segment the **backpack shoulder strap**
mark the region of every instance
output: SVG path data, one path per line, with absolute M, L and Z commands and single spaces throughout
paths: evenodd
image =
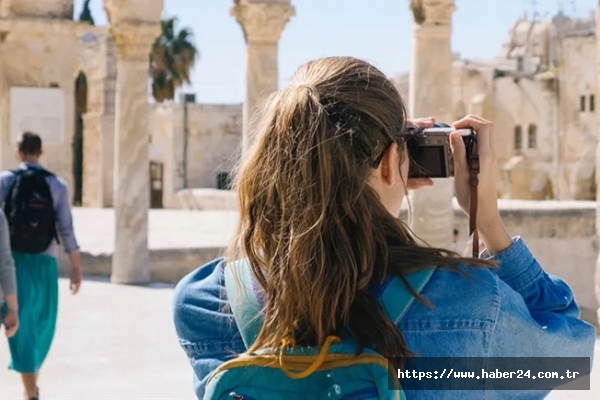
M 224 265 L 225 284 L 228 301 L 240 333 L 247 349 L 255 340 L 262 326 L 261 307 L 253 287 L 250 268 L 247 260 L 238 260 L 238 261 Z
M 47 177 L 54 177 L 55 175 L 55 174 L 43 168 L 38 168 L 37 171 L 43 175 Z
M 381 294 L 379 301 L 389 318 L 397 325 L 413 302 L 415 298 L 400 278 L 393 277 L 389 282 Z M 429 281 L 435 271 L 435 267 L 408 274 L 405 278 L 409 285 L 416 293 L 420 293 Z
M 234 318 L 247 348 L 254 342 L 262 326 L 261 308 L 253 286 L 250 269 L 247 260 L 240 260 L 224 266 L 225 283 L 228 299 Z M 415 299 L 402 280 L 394 277 L 389 282 L 381 294 L 379 301 L 387 315 L 397 325 Z M 433 275 L 435 268 L 430 268 L 413 273 L 405 277 L 410 286 L 419 294 Z
M 26 170 L 24 169 L 19 168 L 17 169 L 13 169 L 7 170 L 12 173 L 14 177 L 11 181 L 7 191 L 5 201 L 8 201 L 11 197 L 15 187 L 18 181 L 19 176 L 23 174 Z

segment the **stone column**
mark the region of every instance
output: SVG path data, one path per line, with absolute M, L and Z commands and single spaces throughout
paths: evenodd
M 84 135 L 83 196 L 83 206 L 99 208 L 112 207 L 113 201 L 113 172 L 114 156 L 113 152 L 114 142 L 115 120 L 114 115 L 106 114 L 102 112 L 89 112 L 83 115 Z
M 452 124 L 452 74 L 451 27 L 452 14 L 455 9 L 454 0 L 412 0 L 410 8 L 414 16 L 412 65 L 410 73 L 409 104 L 409 114 L 411 118 L 435 116 L 437 122 Z M 411 228 L 420 239 L 435 247 L 449 248 L 452 242 L 453 212 L 452 200 L 454 193 L 453 179 L 436 179 L 434 187 L 423 188 L 410 193 L 409 199 L 412 210 L 411 220 Z
M 252 141 L 251 134 L 252 119 L 257 107 L 271 94 L 278 90 L 278 42 L 282 32 L 291 17 L 295 15 L 295 8 L 286 2 L 275 2 L 267 0 L 260 1 L 244 0 L 237 0 L 231 10 L 231 15 L 235 17 L 242 28 L 246 42 L 247 55 L 246 66 L 246 93 L 243 111 L 243 133 L 242 144 L 243 152 L 246 152 Z
M 600 172 L 600 131 L 598 132 L 599 138 L 597 143 L 596 154 L 596 186 L 597 190 L 596 198 L 598 206 L 596 216 L 596 232 L 600 237 Z M 600 302 L 600 254 L 596 266 L 595 287 L 595 291 L 599 304 Z M 596 31 L 600 32 L 600 0 L 597 1 Z M 597 56 L 597 64 L 600 68 L 600 36 L 597 36 Z M 600 309 L 597 310 L 597 321 L 600 322 Z M 600 88 L 600 75 L 598 75 L 599 86 Z
M 131 22 L 120 22 L 111 26 L 111 34 L 114 39 L 118 52 L 116 94 L 114 157 L 114 195 L 113 205 L 115 213 L 115 246 L 112 263 L 112 273 L 111 280 L 116 283 L 139 284 L 147 283 L 150 279 L 148 239 L 149 181 L 149 122 L 148 83 L 149 55 L 152 43 L 160 33 L 159 23 Z

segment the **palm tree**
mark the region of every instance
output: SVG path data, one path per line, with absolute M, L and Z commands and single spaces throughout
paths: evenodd
M 150 56 L 150 76 L 152 80 L 152 93 L 156 101 L 161 102 L 174 99 L 176 89 L 180 87 L 183 83 L 190 83 L 190 73 L 198 55 L 198 51 L 192 41 L 192 31 L 186 27 L 176 32 L 175 27 L 177 20 L 175 17 L 161 21 L 162 33 L 155 41 Z

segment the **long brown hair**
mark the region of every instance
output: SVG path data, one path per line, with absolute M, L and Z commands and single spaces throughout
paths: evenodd
M 265 347 L 277 348 L 285 338 L 297 345 L 322 345 L 328 335 L 337 334 L 348 326 L 361 346 L 372 347 L 387 357 L 402 357 L 410 355 L 400 331 L 388 317 L 368 288 L 370 281 L 381 282 L 388 276 L 404 277 L 408 273 L 432 266 L 491 265 L 483 260 L 466 259 L 448 250 L 420 246 L 404 223 L 386 210 L 367 181 L 380 155 L 394 142 L 398 142 L 405 127 L 406 113 L 402 99 L 391 81 L 375 67 L 364 61 L 347 57 L 329 57 L 307 63 L 296 72 L 289 87 L 272 95 L 262 112 L 254 146 L 240 167 L 235 183 L 238 196 L 240 217 L 236 237 L 230 249 L 230 258 L 247 258 L 265 296 L 264 325 L 249 352 Z

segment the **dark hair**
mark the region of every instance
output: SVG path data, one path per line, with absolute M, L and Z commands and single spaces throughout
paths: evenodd
M 28 131 L 25 131 L 19 135 L 17 142 L 18 150 L 21 154 L 36 156 L 40 154 L 42 149 L 42 141 L 39 135 Z
M 373 347 L 387 357 L 404 357 L 410 354 L 401 332 L 389 318 L 369 289 L 369 283 L 383 281 L 390 276 L 403 277 L 409 273 L 433 266 L 447 266 L 461 272 L 460 264 L 487 266 L 492 264 L 484 260 L 462 258 L 450 250 L 421 246 L 406 224 L 386 210 L 375 191 L 368 183 L 379 154 L 394 142 L 400 142 L 406 119 L 404 104 L 394 84 L 378 69 L 369 63 L 350 57 L 330 57 L 307 63 L 296 72 L 289 87 L 274 94 L 269 100 L 261 116 L 255 144 L 242 164 L 235 181 L 240 212 L 236 237 L 231 246 L 229 259 L 247 258 L 257 280 L 264 291 L 264 325 L 248 352 L 265 347 L 278 347 L 284 340 L 300 346 L 322 345 L 328 335 L 339 334 L 348 327 L 361 346 Z M 423 297 L 412 291 L 418 299 L 425 302 Z
M 459 230 L 455 228 L 453 230 L 453 234 L 456 235 L 458 235 L 459 234 Z

